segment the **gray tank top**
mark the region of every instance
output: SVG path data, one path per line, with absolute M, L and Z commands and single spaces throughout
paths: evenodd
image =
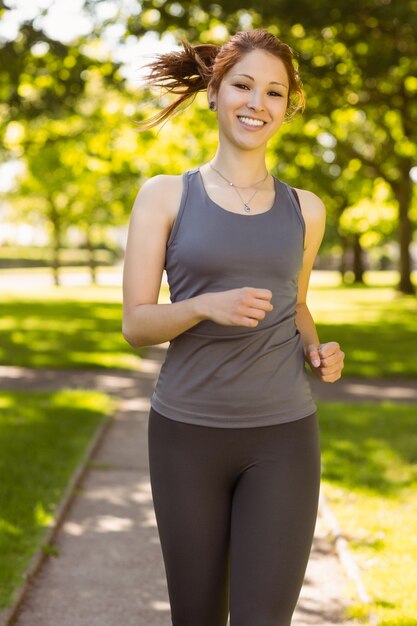
M 250 215 L 237 214 L 223 208 L 210 199 L 205 189 L 199 168 L 183 174 L 183 189 L 179 211 L 167 243 L 165 267 L 169 283 L 171 302 L 177 302 L 207 292 L 216 292 L 247 286 L 272 290 L 273 310 L 254 328 L 221 325 L 206 319 L 171 340 L 151 400 L 152 408 L 168 418 L 196 425 L 235 428 L 273 425 L 306 417 L 316 410 L 304 364 L 304 356 L 300 333 L 295 326 L 295 310 L 297 298 L 297 277 L 303 261 L 305 225 L 301 211 L 287 184 L 274 177 L 275 197 L 273 206 L 267 212 Z

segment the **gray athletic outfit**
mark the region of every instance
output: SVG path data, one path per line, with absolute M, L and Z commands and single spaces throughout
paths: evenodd
M 297 275 L 302 266 L 305 230 L 302 214 L 289 186 L 274 177 L 276 195 L 272 208 L 261 214 L 236 214 L 222 208 L 208 197 L 198 168 L 184 174 L 180 208 L 167 244 L 166 267 L 172 303 L 201 294 L 248 286 L 271 289 L 273 309 L 255 328 L 221 325 L 204 320 L 171 341 L 151 401 L 149 424 L 149 452 L 152 492 L 167 577 L 173 626 L 225 626 L 230 607 L 231 626 L 288 626 L 298 598 L 312 542 L 317 509 L 320 474 L 320 453 L 316 409 L 305 370 L 301 337 L 294 322 L 297 297 Z

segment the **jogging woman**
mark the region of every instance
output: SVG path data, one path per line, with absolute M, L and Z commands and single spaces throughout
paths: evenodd
M 285 119 L 303 107 L 303 94 L 290 47 L 263 29 L 236 33 L 223 46 L 184 44 L 184 50 L 161 55 L 150 65 L 149 85 L 162 87 L 179 98 L 142 125 L 148 128 L 168 118 L 199 91 L 207 90 L 209 109 L 217 116 L 219 137 L 217 150 L 211 161 L 182 175 L 157 175 L 142 186 L 133 208 L 125 257 L 123 335 L 134 348 L 170 342 L 151 401 L 148 435 L 150 473 L 153 499 L 166 573 L 173 626 L 225 626 L 230 612 L 230 626 L 289 626 L 297 602 L 310 553 L 316 519 L 320 479 L 320 457 L 318 421 L 305 364 L 325 383 L 340 379 L 344 356 L 337 341 L 321 344 L 306 302 L 310 273 L 324 233 L 325 209 L 320 199 L 308 190 L 294 189 L 268 172 L 265 161 L 267 142 L 278 132 Z M 157 304 L 164 267 L 169 281 L 171 304 Z

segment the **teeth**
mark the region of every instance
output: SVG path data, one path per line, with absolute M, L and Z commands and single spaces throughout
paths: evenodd
M 263 126 L 265 122 L 258 120 L 246 117 L 238 116 L 241 121 L 248 125 L 255 126 Z

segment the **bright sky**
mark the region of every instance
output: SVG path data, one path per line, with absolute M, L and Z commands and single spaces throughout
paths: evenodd
M 67 42 L 80 35 L 88 34 L 91 30 L 93 23 L 91 18 L 83 9 L 83 0 L 5 0 L 5 4 L 12 9 L 6 12 L 0 22 L 0 38 L 12 39 L 16 37 L 19 25 L 22 21 L 35 19 L 35 26 L 42 28 L 52 38 Z M 176 47 L 176 43 L 172 35 L 164 35 L 160 41 L 155 33 L 150 32 L 143 36 L 139 42 L 133 37 L 128 37 L 124 45 L 116 45 L 117 41 L 124 32 L 123 24 L 117 23 L 106 29 L 103 40 L 104 51 L 112 51 L 115 60 L 124 63 L 124 73 L 136 86 L 140 81 L 140 68 L 156 53 L 171 50 Z M 105 0 L 96 4 L 96 10 L 99 20 L 112 19 L 116 14 L 118 9 L 125 15 L 138 14 L 140 9 L 138 0 Z M 47 8 L 47 14 L 41 17 L 40 13 Z

